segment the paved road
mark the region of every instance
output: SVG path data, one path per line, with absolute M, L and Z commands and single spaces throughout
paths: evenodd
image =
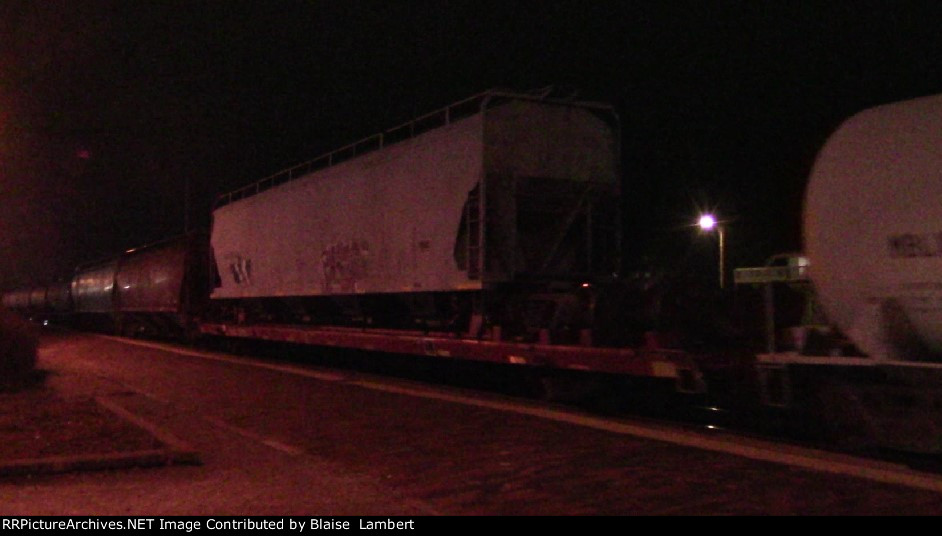
M 65 393 L 103 395 L 192 443 L 201 453 L 205 465 L 66 475 L 0 483 L 0 514 L 299 515 L 618 514 L 799 514 L 898 513 L 935 514 L 942 512 L 942 493 L 801 468 L 627 435 L 619 430 L 635 425 L 587 426 L 574 419 L 544 418 L 540 410 L 515 411 L 532 405 L 439 389 L 428 390 L 396 381 L 275 363 L 190 355 L 83 334 L 59 334 L 45 338 L 40 365 L 54 372 L 49 384 Z

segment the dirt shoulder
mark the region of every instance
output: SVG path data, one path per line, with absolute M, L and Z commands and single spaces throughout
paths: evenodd
M 0 393 L 0 462 L 20 459 L 53 456 L 69 456 L 85 454 L 106 454 L 125 451 L 161 448 L 160 442 L 148 433 L 121 420 L 90 398 L 66 398 L 45 387 L 34 388 L 17 392 Z
M 15 475 L 34 474 L 158 465 L 193 459 L 192 452 L 183 457 L 176 445 L 168 445 L 156 437 L 153 430 L 147 430 L 90 397 L 84 396 L 66 396 L 45 385 L 41 378 L 26 385 L 6 386 L 0 391 L 0 477 Z

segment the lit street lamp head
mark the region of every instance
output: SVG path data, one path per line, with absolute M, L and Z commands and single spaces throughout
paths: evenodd
M 705 214 L 700 217 L 698 224 L 700 228 L 705 231 L 709 231 L 713 230 L 717 226 L 717 222 L 714 216 L 710 214 Z

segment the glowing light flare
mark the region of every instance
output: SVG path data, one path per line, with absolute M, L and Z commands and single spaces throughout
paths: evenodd
M 698 223 L 700 229 L 706 231 L 710 231 L 714 229 L 717 225 L 717 220 L 713 215 L 709 214 L 705 214 L 700 216 Z

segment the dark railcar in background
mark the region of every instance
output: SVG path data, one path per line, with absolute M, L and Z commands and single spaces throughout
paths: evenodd
M 36 321 L 45 321 L 49 320 L 66 321 L 70 318 L 72 312 L 71 303 L 71 281 L 65 281 L 37 287 L 16 290 L 3 293 L 2 298 L 3 307 L 21 314 Z
M 207 271 L 208 263 L 206 235 L 191 234 L 127 251 L 120 258 L 114 280 L 113 311 L 116 330 L 121 334 L 133 334 L 137 333 L 185 335 L 193 328 L 193 320 L 202 312 L 207 292 Z
M 2 300 L 3 306 L 8 309 L 16 311 L 22 314 L 28 314 L 31 289 L 19 289 L 7 292 L 3 296 Z
M 77 268 L 71 283 L 71 293 L 76 321 L 81 326 L 100 329 L 110 329 L 114 326 L 113 307 L 113 298 L 114 280 L 118 265 L 119 259 L 112 259 L 96 264 Z
M 32 315 L 42 315 L 47 312 L 46 291 L 46 286 L 33 288 L 29 293 L 28 309 Z
M 71 288 L 71 281 L 64 281 L 51 284 L 46 289 L 46 308 L 49 313 L 56 316 L 60 316 L 70 314 L 72 309 Z
M 190 234 L 126 251 L 117 257 L 78 267 L 70 281 L 55 283 L 47 286 L 10 291 L 3 294 L 3 306 L 39 320 L 73 320 L 80 326 L 97 330 L 114 331 L 120 334 L 184 335 L 192 332 L 194 318 L 202 313 L 208 292 L 208 239 L 205 234 Z

